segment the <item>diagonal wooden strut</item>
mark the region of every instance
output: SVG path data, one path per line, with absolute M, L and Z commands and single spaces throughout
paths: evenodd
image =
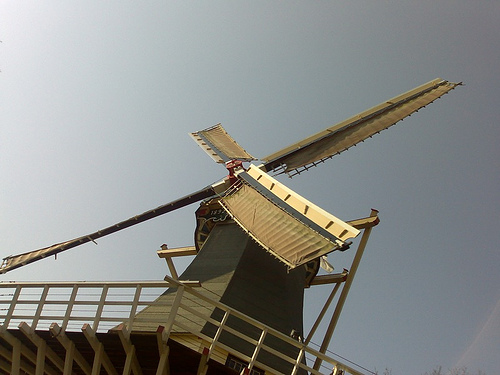
M 371 209 L 370 217 L 376 217 L 377 219 L 373 221 L 374 224 L 365 228 L 360 242 L 352 263 L 351 268 L 341 292 L 339 299 L 321 345 L 319 352 L 325 354 L 330 342 L 335 328 L 341 313 L 351 286 L 355 276 L 363 254 L 373 226 L 378 224 L 378 210 Z M 322 362 L 322 358 L 317 358 L 314 364 L 314 370 L 319 370 Z

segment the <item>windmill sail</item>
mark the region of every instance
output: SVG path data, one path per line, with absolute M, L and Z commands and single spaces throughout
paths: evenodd
M 225 130 L 220 123 L 214 126 L 198 132 L 190 133 L 191 136 L 200 147 L 211 157 L 218 163 L 225 163 L 232 160 L 251 161 L 256 159 L 244 150 Z
M 113 233 L 167 213 L 209 197 L 215 194 L 217 187 L 213 185 L 181 198 L 135 216 L 121 222 L 87 235 L 82 236 L 74 239 L 36 250 L 16 255 L 5 257 L 0 267 L 0 275 L 25 265 L 59 253 Z
M 241 188 L 238 194 L 229 195 L 221 203 L 237 221 L 243 222 L 238 209 L 228 208 L 234 201 L 234 206 L 239 205 L 237 197 L 245 195 L 257 205 L 257 201 L 268 202 L 275 207 L 290 215 L 282 217 L 285 223 L 289 216 L 326 240 L 316 237 L 321 244 L 316 247 L 318 251 L 305 250 L 294 253 L 291 258 L 280 251 L 271 250 L 276 246 L 263 245 L 292 268 L 305 263 L 304 259 L 315 258 L 330 251 L 347 247 L 344 239 L 356 236 L 351 227 L 330 215 L 302 198 L 294 199 L 297 195 L 263 172 L 287 173 L 294 175 L 335 155 L 387 128 L 422 108 L 461 84 L 449 82 L 438 78 L 357 115 L 323 131 L 262 159 L 266 163 L 259 168 L 252 167 L 246 172 L 240 174 L 240 178 L 257 191 L 257 196 L 250 189 Z M 91 241 L 185 206 L 226 190 L 228 181 L 225 180 L 218 184 L 207 187 L 194 193 L 138 215 L 114 225 L 84 236 L 37 250 L 4 258 L 0 268 L 0 274 Z M 190 134 L 194 140 L 217 162 L 226 163 L 232 160 L 249 161 L 256 159 L 248 153 L 218 124 L 210 128 Z M 252 229 L 248 229 L 249 233 L 255 237 Z M 241 227 L 249 227 L 248 222 Z M 264 237 L 270 233 L 262 233 Z
M 228 193 L 220 202 L 223 207 L 240 226 L 244 230 L 265 249 L 283 262 L 291 269 L 304 264 L 311 260 L 335 250 L 345 250 L 348 246 L 347 240 L 357 235 L 359 231 L 310 202 L 254 166 L 250 166 L 248 172 L 239 172 L 238 177 L 245 181 Z
M 262 159 L 265 163 L 265 170 L 292 175 L 299 173 L 339 153 L 389 127 L 422 108 L 461 84 L 449 82 L 438 78 L 414 89 L 380 104 L 327 129 Z

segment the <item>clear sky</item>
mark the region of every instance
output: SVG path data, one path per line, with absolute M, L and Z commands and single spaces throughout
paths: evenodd
M 459 0 L 425 1 L 142 1 L 0 1 L 0 257 L 36 249 L 92 232 L 189 193 L 221 178 L 226 170 L 212 162 L 186 134 L 219 123 L 252 154 L 262 157 L 436 77 L 466 83 L 415 115 L 307 173 L 282 182 L 345 221 L 368 215 L 372 207 L 380 210 L 381 224 L 374 230 L 329 349 L 371 370 L 392 368 L 394 374 L 420 374 L 440 364 L 445 369 L 460 365 L 492 375 L 500 372 L 500 348 L 499 145 L 500 2 Z M 194 205 L 170 214 L 83 246 L 2 276 L 1 280 L 121 280 L 162 279 L 168 269 L 155 253 L 163 242 L 173 247 L 193 245 Z M 307 291 L 305 325 L 309 328 L 331 288 L 317 287 Z M 337 270 L 350 267 L 353 251 L 328 256 Z M 176 262 L 180 270 L 188 264 L 186 260 Z

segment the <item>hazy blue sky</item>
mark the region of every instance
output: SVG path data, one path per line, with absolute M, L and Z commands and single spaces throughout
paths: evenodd
M 500 1 L 253 1 L 83 1 L 1 1 L 0 11 L 0 257 L 43 247 L 91 232 L 177 198 L 219 179 L 226 173 L 200 150 L 186 133 L 220 123 L 254 156 L 263 156 L 436 77 L 466 84 L 394 127 L 305 174 L 282 182 L 345 221 L 368 215 L 372 207 L 380 210 L 381 224 L 374 230 L 329 349 L 372 370 L 393 369 L 393 374 L 420 374 L 442 364 L 444 369 L 464 365 L 493 375 L 500 371 L 500 279 L 499 224 L 500 12 Z M 184 246 L 193 244 L 194 205 L 171 214 L 81 247 L 2 276 L 2 280 L 103 280 L 162 279 L 168 269 L 155 253 L 159 245 Z M 331 288 L 317 287 L 307 291 L 305 327 L 310 327 Z M 353 251 L 328 257 L 337 270 L 350 266 Z M 181 270 L 189 260 L 176 262 Z

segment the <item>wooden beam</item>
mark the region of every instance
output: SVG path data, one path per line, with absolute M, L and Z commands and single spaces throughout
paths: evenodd
M 180 247 L 176 248 L 168 249 L 157 250 L 157 253 L 160 258 L 166 258 L 182 256 L 189 256 L 196 255 L 197 253 L 196 248 L 193 246 L 190 246 L 186 247 Z
M 19 325 L 19 329 L 37 348 L 36 373 L 43 375 L 44 371 L 45 363 L 45 356 L 62 372 L 64 371 L 64 361 L 55 353 L 53 349 L 47 346 L 46 341 L 36 334 L 32 328 L 25 322 L 21 322 Z
M 92 375 L 100 375 L 103 356 L 105 353 L 103 343 L 99 342 L 95 351 L 94 361 L 93 364 L 92 371 Z
M 169 337 L 167 331 L 164 326 L 159 325 L 157 329 L 156 333 L 158 349 L 160 358 L 157 369 L 156 375 L 170 375 L 169 359 L 168 359 L 170 347 L 167 345 Z
M 6 329 L 3 325 L 0 329 L 0 337 L 10 344 L 13 348 L 12 357 L 12 363 L 20 362 L 20 368 L 26 372 L 33 374 L 35 373 L 35 369 L 31 367 L 29 363 L 22 360 L 21 355 L 23 356 L 32 363 L 36 365 L 36 354 L 24 345 L 22 345 L 21 341 L 15 337 L 10 333 Z M 51 375 L 56 375 L 57 373 L 50 367 L 46 366 L 46 372 Z M 13 368 L 13 373 L 15 373 L 16 368 Z M 31 368 L 33 371 L 29 372 Z
M 37 353 L 36 368 L 35 375 L 44 375 L 45 369 L 45 361 L 47 345 L 45 341 L 43 341 L 38 345 L 37 346 Z
M 344 282 L 347 278 L 348 272 L 347 270 L 344 270 L 344 272 L 335 274 L 331 274 L 315 276 L 313 279 L 310 284 L 311 286 L 316 285 L 320 285 L 336 283 L 336 284 Z
M 130 339 L 130 334 L 125 325 L 126 324 L 121 323 L 117 328 L 112 330 L 117 332 L 125 352 L 127 356 L 126 361 L 126 365 L 128 362 L 128 367 L 127 372 L 124 370 L 123 374 L 129 374 L 131 369 L 135 375 L 142 375 L 143 373 L 137 357 L 135 347 L 132 343 Z
M 264 340 L 267 334 L 268 330 L 267 328 L 264 328 L 261 333 L 259 340 L 254 350 L 254 352 L 250 361 L 247 368 L 250 371 L 253 367 L 257 359 L 257 357 L 264 342 Z
M 172 259 L 170 257 L 166 257 L 165 259 L 170 272 L 172 278 L 176 280 L 178 280 L 179 275 L 178 274 Z
M 310 331 L 304 342 L 306 346 L 307 346 L 314 335 L 329 307 L 334 297 L 339 289 L 341 285 L 341 283 L 337 283 L 330 294 L 325 303 Z
M 208 369 L 208 362 L 210 350 L 206 347 L 204 347 L 200 360 L 197 372 L 197 375 L 205 375 Z
M 196 248 L 193 246 L 187 247 L 183 247 L 168 249 L 166 245 L 162 245 L 162 249 L 157 251 L 158 256 L 165 259 L 170 272 L 172 278 L 176 280 L 178 279 L 178 274 L 172 259 L 172 257 L 182 256 L 195 255 L 197 254 Z
M 171 281 L 175 282 L 170 284 L 174 286 L 174 287 L 178 285 L 178 283 L 187 286 L 194 288 L 198 288 L 202 286 L 201 282 L 196 280 L 176 280 L 172 278 L 167 275 L 167 276 L 164 277 L 164 280 L 168 282 L 173 282 Z
M 45 285 L 42 293 L 40 297 L 36 311 L 32 321 L 31 320 L 31 325 L 33 328 L 33 332 L 37 327 L 38 323 L 47 297 L 49 289 L 49 285 Z
M 66 349 L 66 353 L 64 366 L 64 370 L 63 374 L 66 375 L 71 375 L 73 371 L 73 363 L 75 350 L 75 344 L 71 341 L 68 349 Z
M 8 373 L 12 375 L 19 375 L 21 370 L 23 370 L 23 373 L 31 374 L 35 374 L 35 368 L 29 363 L 21 357 L 21 343 L 19 340 L 19 345 L 14 346 L 12 352 L 3 346 L 0 346 L 0 356 L 8 360 L 0 364 L 0 368 L 4 370 Z M 18 346 L 18 349 L 15 347 Z
M 104 350 L 104 346 L 98 339 L 95 333 L 92 329 L 89 324 L 85 323 L 81 329 L 84 335 L 96 354 L 95 355 L 94 364 L 97 359 L 99 363 L 100 361 L 109 375 L 119 375 L 113 364 Z M 93 367 L 92 373 L 96 370 L 94 365 Z
M 352 263 L 348 277 L 343 287 L 333 314 L 320 347 L 319 352 L 324 354 L 325 353 L 330 342 L 337 323 L 353 281 L 360 263 L 369 238 L 372 228 L 375 224 L 364 229 L 363 233 Z M 322 362 L 322 358 L 316 358 L 313 369 L 318 371 Z M 378 211 L 372 208 L 370 217 L 378 218 Z
M 168 358 L 169 352 L 169 348 L 168 345 L 160 356 L 160 358 L 157 370 L 156 375 L 170 375 L 169 365 Z
M 130 374 L 132 370 L 132 362 L 136 356 L 135 346 L 132 345 L 128 351 L 127 350 L 127 354 L 125 362 L 123 371 L 123 375 L 130 375 Z M 142 369 L 141 372 L 142 374 Z
M 25 366 L 21 366 L 24 361 L 21 360 L 21 356 L 22 346 L 21 342 L 19 340 L 13 345 L 12 358 L 12 363 L 11 374 L 14 375 L 18 375 L 20 374 L 20 370 L 21 368 L 26 369 L 26 366 L 27 366 L 32 367 L 26 364 L 25 365 Z
M 0 369 L 6 372 L 7 373 L 12 375 L 12 367 L 11 363 L 8 362 L 3 359 L 0 358 Z
M 129 315 L 129 318 L 127 322 L 127 326 L 125 326 L 129 329 L 132 329 L 134 320 L 137 314 L 137 309 L 141 295 L 142 291 L 142 284 L 141 286 L 140 284 L 136 286 L 136 291 L 135 289 L 134 298 L 131 307 Z
M 379 224 L 380 220 L 378 216 L 376 214 L 375 216 L 371 216 L 364 218 L 354 220 L 350 221 L 347 221 L 348 224 L 356 228 L 357 229 L 365 229 L 373 227 Z M 378 212 L 379 211 L 373 210 L 374 211 Z
M 64 330 L 56 323 L 53 323 L 49 329 L 53 337 L 57 338 L 59 342 L 65 349 L 68 352 L 74 344 L 66 335 Z M 92 369 L 90 365 L 75 346 L 73 356 L 74 360 L 86 375 L 91 375 Z
M 5 361 L 0 358 L 0 369 L 4 369 L 7 373 L 12 374 L 19 375 L 20 371 L 20 361 L 21 363 L 20 347 L 15 354 L 13 349 L 12 351 L 3 346 L 0 346 L 0 356 L 4 358 L 10 362 Z M 15 368 L 15 371 L 12 369 Z M 34 367 L 33 372 L 34 374 Z M 20 342 L 19 345 L 20 346 Z

